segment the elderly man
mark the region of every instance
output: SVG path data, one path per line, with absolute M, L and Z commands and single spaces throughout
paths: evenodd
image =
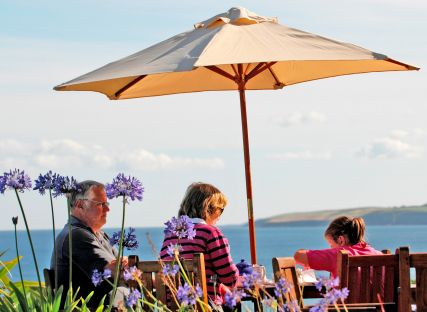
M 103 271 L 108 268 L 114 274 L 116 261 L 117 251 L 110 245 L 108 237 L 101 229 L 105 224 L 107 219 L 107 215 L 110 209 L 105 190 L 104 185 L 95 181 L 84 181 L 78 184 L 78 191 L 71 193 L 71 214 L 72 236 L 72 279 L 73 293 L 79 288 L 79 296 L 85 298 L 90 292 L 94 291 L 94 294 L 90 301 L 89 306 L 97 306 L 102 298 L 107 295 L 106 300 L 109 300 L 108 295 L 112 288 L 110 284 L 106 281 L 95 287 L 91 279 L 94 270 Z M 67 223 L 56 239 L 58 286 L 62 285 L 64 287 L 63 302 L 69 287 L 69 231 Z M 51 269 L 55 269 L 54 253 L 51 262 Z M 122 265 L 127 266 L 127 258 L 122 259 Z M 118 294 L 123 296 L 119 290 Z

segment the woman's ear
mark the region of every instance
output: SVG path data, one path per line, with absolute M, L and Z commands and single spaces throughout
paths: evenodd
M 337 242 L 339 246 L 345 246 L 346 244 L 346 240 L 344 236 L 342 235 L 341 234 L 338 238 Z

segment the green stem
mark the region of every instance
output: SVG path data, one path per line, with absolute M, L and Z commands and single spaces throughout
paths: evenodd
M 57 255 L 56 238 L 55 225 L 54 210 L 53 206 L 52 193 L 50 188 L 49 190 L 50 202 L 51 206 L 52 226 L 53 241 L 54 251 L 54 266 L 55 278 L 55 282 L 54 286 L 52 290 L 56 289 L 58 286 L 58 276 L 57 271 L 58 273 L 57 266 Z
M 123 251 L 124 229 L 125 214 L 126 202 L 126 197 L 127 196 L 123 195 L 123 200 L 122 217 L 121 232 L 119 244 L 119 250 L 117 255 L 115 273 L 114 284 L 113 289 L 111 293 L 110 302 L 108 309 L 108 312 L 110 312 L 113 306 L 114 299 L 116 295 L 117 287 L 120 273 L 121 263 L 121 259 Z
M 67 202 L 68 220 L 68 227 L 69 235 L 68 239 L 69 243 L 69 285 L 70 296 L 69 297 L 71 301 L 70 304 L 71 304 L 73 296 L 72 281 L 72 234 L 71 215 L 71 203 L 70 194 L 66 194 L 67 198 Z
M 18 245 L 17 231 L 16 224 L 14 224 L 15 242 L 16 252 L 18 263 L 19 270 L 21 282 L 22 287 L 25 299 L 25 311 L 29 311 L 28 307 L 27 298 L 26 292 L 24 284 L 22 270 L 20 260 Z
M 38 265 L 35 253 L 33 244 L 29 227 L 27 222 L 26 217 L 20 198 L 17 190 L 15 188 L 15 192 L 21 211 L 24 221 L 28 237 L 29 240 L 35 266 L 38 280 L 39 287 L 39 291 L 42 302 L 44 303 L 44 299 L 41 284 L 40 274 L 39 272 Z

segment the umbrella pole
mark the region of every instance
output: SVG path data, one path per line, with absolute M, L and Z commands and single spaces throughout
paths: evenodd
M 252 193 L 251 174 L 250 165 L 249 144 L 248 135 L 247 118 L 246 107 L 245 90 L 243 85 L 239 90 L 240 100 L 241 115 L 242 131 L 243 140 L 244 158 L 245 166 L 246 188 L 247 197 L 248 217 L 248 223 L 250 243 L 250 247 L 251 263 L 256 265 L 257 261 L 256 252 L 256 247 L 255 230 L 253 212 Z

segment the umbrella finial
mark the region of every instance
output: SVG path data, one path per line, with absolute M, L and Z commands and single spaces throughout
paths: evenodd
M 239 26 L 244 25 L 248 25 L 266 22 L 278 23 L 277 17 L 266 17 L 258 15 L 242 7 L 233 7 L 227 11 L 217 15 L 207 20 L 198 23 L 194 25 L 194 28 L 210 28 L 219 27 L 226 24 L 238 25 Z

